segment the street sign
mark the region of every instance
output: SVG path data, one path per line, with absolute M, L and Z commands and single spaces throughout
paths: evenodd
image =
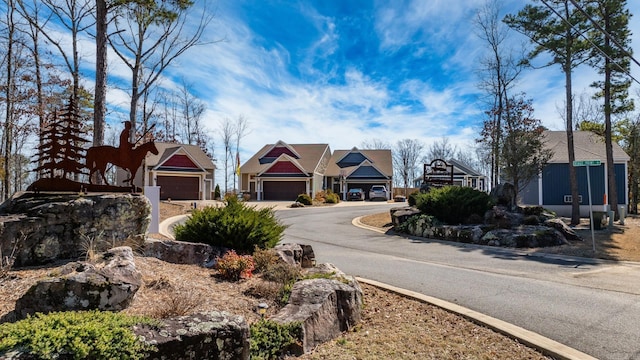
M 601 161 L 599 160 L 583 160 L 581 161 L 573 161 L 573 165 L 574 167 L 581 166 L 599 166 L 601 165 Z

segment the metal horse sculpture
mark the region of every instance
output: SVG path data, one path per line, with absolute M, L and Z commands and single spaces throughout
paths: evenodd
M 159 152 L 152 140 L 139 146 L 124 154 L 122 153 L 121 149 L 111 146 L 98 146 L 89 148 L 86 153 L 86 166 L 90 171 L 89 175 L 90 181 L 95 172 L 99 171 L 104 183 L 108 184 L 105 174 L 106 168 L 109 163 L 129 171 L 130 177 L 124 181 L 133 187 L 133 180 L 136 172 L 140 166 L 147 153 L 150 152 L 156 156 Z

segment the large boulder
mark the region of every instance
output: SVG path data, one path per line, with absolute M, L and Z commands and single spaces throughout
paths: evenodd
M 411 216 L 417 215 L 421 213 L 417 208 L 410 206 L 404 207 L 396 207 L 390 209 L 390 214 L 393 226 L 398 226 L 407 221 Z
M 116 311 L 124 309 L 129 306 L 135 294 L 142 284 L 142 275 L 136 268 L 131 247 L 117 247 L 106 252 L 95 262 L 75 262 L 65 265 L 58 276 L 40 281 L 31 287 L 16 303 L 15 312 L 19 318 L 37 312 L 46 313 L 56 311 L 87 310 L 95 309 Z
M 348 285 L 338 280 L 330 279 L 310 279 L 300 281 L 294 284 L 288 304 L 277 314 L 269 319 L 281 323 L 301 322 L 303 336 L 302 343 L 302 352 L 309 353 L 313 348 L 322 343 L 331 340 L 358 323 L 361 319 L 362 299 L 362 293 L 361 288 Z
M 151 217 L 151 204 L 145 196 L 137 194 L 44 194 L 24 193 L 10 199 L 0 206 L 0 248 L 3 254 L 9 254 L 16 248 L 14 266 L 38 265 L 61 259 L 75 259 L 91 251 L 103 251 L 117 244 L 124 244 L 137 248 L 142 248 Z
M 568 226 L 565 222 L 558 218 L 552 218 L 544 221 L 544 224 L 547 226 L 552 227 L 562 233 L 567 240 L 576 241 L 584 241 L 573 229 Z
M 300 266 L 303 268 L 312 268 L 315 264 L 315 254 L 311 245 L 291 243 L 286 243 L 277 245 L 273 248 L 276 252 L 282 261 L 288 264 Z
M 493 225 L 500 228 L 507 229 L 518 226 L 522 224 L 524 220 L 524 214 L 517 211 L 511 211 L 506 207 L 502 205 L 498 205 L 487 211 L 484 215 L 484 223 L 488 225 Z
M 510 210 L 514 210 L 516 207 L 516 198 L 517 196 L 514 185 L 510 183 L 501 183 L 496 186 L 491 190 L 490 195 L 496 202 L 496 204 L 504 206 Z
M 218 360 L 240 360 L 249 359 L 249 327 L 243 317 L 217 311 L 209 311 L 196 314 L 163 320 L 160 326 L 139 325 L 134 327 L 134 333 L 147 343 L 157 347 L 157 351 L 147 354 L 146 359 L 155 360 L 166 359 L 185 360 L 189 359 Z
M 208 267 L 214 267 L 217 257 L 222 257 L 228 249 L 220 247 L 214 247 L 209 244 L 178 241 L 172 240 L 161 240 L 149 238 L 145 241 L 144 252 L 144 256 L 153 257 L 169 263 L 180 264 L 193 264 Z

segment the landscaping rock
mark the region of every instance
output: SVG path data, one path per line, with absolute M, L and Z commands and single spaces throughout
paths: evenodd
M 31 287 L 16 303 L 15 312 L 19 318 L 37 312 L 46 313 L 56 311 L 87 310 L 95 309 L 116 311 L 124 309 L 129 306 L 136 292 L 142 284 L 141 274 L 136 268 L 131 247 L 119 247 L 110 250 L 103 254 L 95 263 L 83 262 L 75 262 L 65 265 L 58 276 L 40 281 Z
M 490 192 L 490 196 L 496 200 L 496 204 L 504 206 L 509 210 L 515 210 L 516 206 L 516 196 L 515 187 L 510 183 L 501 183 L 494 187 Z
M 553 228 L 544 226 L 520 226 L 520 227 L 509 229 L 498 229 L 487 232 L 481 239 L 480 244 L 494 246 L 503 246 L 517 248 L 527 248 L 553 246 L 563 245 L 568 243 L 565 237 L 557 230 Z
M 86 253 L 88 249 L 100 252 L 119 244 L 128 245 L 137 248 L 142 248 L 151 217 L 151 206 L 149 200 L 144 196 L 136 194 L 102 194 L 98 195 L 64 194 L 42 194 L 24 193 L 10 199 L 0 206 L 0 248 L 3 254 L 10 254 L 15 245 L 16 249 L 14 266 L 39 265 L 61 259 L 76 259 Z
M 522 224 L 524 219 L 524 214 L 514 211 L 509 210 L 506 206 L 495 206 L 486 212 L 484 216 L 484 223 L 488 225 L 494 225 L 500 228 L 507 229 L 518 226 Z
M 407 221 L 412 216 L 420 214 L 420 210 L 414 207 L 408 206 L 404 207 L 391 208 L 390 211 L 391 219 L 394 226 L 398 226 Z
M 290 243 L 280 244 L 273 248 L 276 252 L 282 261 L 288 264 L 300 266 L 303 268 L 312 268 L 315 264 L 315 255 L 313 249 L 310 245 Z
M 303 335 L 302 346 L 302 351 L 308 353 L 319 344 L 331 340 L 358 323 L 361 319 L 362 301 L 362 292 L 359 287 L 354 287 L 337 280 L 327 279 L 310 279 L 300 281 L 294 284 L 288 304 L 277 314 L 269 319 L 283 324 L 294 322 L 301 322 Z
M 189 359 L 216 360 L 240 360 L 249 359 L 249 327 L 245 320 L 242 316 L 232 315 L 226 312 L 210 311 L 192 315 L 179 317 L 163 320 L 161 326 L 138 325 L 134 327 L 134 333 L 147 343 L 157 347 L 157 351 L 147 355 L 146 359 L 156 360 L 165 359 L 185 360 Z
M 544 220 L 544 224 L 550 227 L 554 228 L 563 234 L 566 239 L 572 241 L 584 241 L 578 234 L 563 221 L 557 218 L 550 219 Z
M 166 262 L 178 264 L 196 264 L 201 266 L 210 267 L 214 266 L 218 257 L 221 257 L 229 250 L 221 247 L 213 247 L 207 244 L 168 240 L 161 240 L 148 238 L 145 243 L 144 250 L 144 256 L 156 258 Z

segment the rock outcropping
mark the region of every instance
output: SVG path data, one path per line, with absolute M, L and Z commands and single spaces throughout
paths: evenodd
M 49 279 L 41 280 L 29 289 L 16 303 L 15 312 L 17 316 L 22 318 L 37 312 L 46 313 L 56 311 L 87 310 L 99 309 L 115 311 L 122 310 L 129 306 L 135 294 L 142 284 L 142 275 L 136 268 L 131 247 L 118 247 L 107 251 L 95 262 L 75 262 L 65 265 L 60 274 Z
M 99 252 L 118 245 L 127 244 L 135 248 L 143 246 L 146 232 L 150 223 L 151 205 L 145 196 L 137 194 L 48 194 L 24 193 L 11 198 L 0 206 L 0 248 L 3 254 L 11 254 L 15 247 L 15 266 L 38 265 L 61 259 L 74 259 L 91 251 Z
M 320 344 L 337 337 L 344 331 L 357 324 L 361 320 L 362 298 L 362 292 L 359 286 L 353 286 L 334 279 L 310 279 L 300 281 L 294 284 L 288 304 L 277 314 L 269 319 L 278 322 L 283 323 L 300 322 L 302 326 L 302 352 L 307 353 Z
M 210 311 L 163 320 L 161 326 L 154 326 L 142 325 L 134 327 L 134 333 L 140 337 L 142 341 L 157 347 L 157 351 L 147 354 L 146 359 L 156 360 L 165 359 L 185 360 L 196 359 L 236 360 L 249 359 L 249 328 L 243 317 L 217 311 Z

